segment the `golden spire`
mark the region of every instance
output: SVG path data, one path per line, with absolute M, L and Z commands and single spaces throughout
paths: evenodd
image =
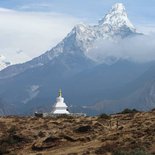
M 59 97 L 62 97 L 62 90 L 60 88 L 59 93 Z

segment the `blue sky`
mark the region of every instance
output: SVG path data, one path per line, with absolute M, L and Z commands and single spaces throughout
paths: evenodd
M 0 55 L 3 55 L 14 63 L 24 62 L 43 53 L 47 50 L 50 49 L 63 39 L 71 30 L 73 26 L 81 22 L 89 24 L 96 24 L 111 8 L 113 4 L 120 2 L 124 4 L 126 8 L 129 18 L 138 31 L 150 33 L 151 32 L 155 32 L 155 0 L 92 0 L 0 0 L 0 43 L 1 41 L 0 50 Z
M 45 12 L 43 11 L 50 12 L 55 12 L 67 14 L 78 17 L 83 18 L 85 18 L 91 21 L 94 21 L 103 16 L 109 9 L 113 4 L 117 2 L 121 2 L 125 5 L 131 20 L 133 20 L 137 22 L 146 22 L 152 23 L 150 22 L 155 22 L 155 1 L 153 0 L 102 0 L 77 0 L 79 1 L 73 0 L 0 0 L 0 7 L 1 7 L 18 10 L 23 11 L 38 11 Z

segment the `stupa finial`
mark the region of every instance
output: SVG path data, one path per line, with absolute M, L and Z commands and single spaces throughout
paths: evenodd
M 62 97 L 62 90 L 60 88 L 59 93 L 59 97 Z

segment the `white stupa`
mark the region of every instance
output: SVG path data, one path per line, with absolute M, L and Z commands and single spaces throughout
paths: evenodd
M 59 90 L 59 96 L 56 98 L 56 102 L 54 106 L 53 105 L 53 109 L 52 113 L 55 114 L 70 114 L 68 110 L 68 107 L 64 101 L 64 98 L 62 96 L 62 92 L 63 91 Z

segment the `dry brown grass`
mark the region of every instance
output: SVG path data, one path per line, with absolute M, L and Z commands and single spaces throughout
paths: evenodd
M 123 114 L 113 115 L 107 119 L 103 117 L 74 117 L 45 118 L 25 117 L 0 117 L 0 154 L 12 154 L 10 153 L 25 155 L 35 155 L 39 154 L 46 155 L 67 155 L 76 154 L 80 155 L 95 154 L 103 154 L 108 155 L 113 154 L 118 150 L 125 150 L 130 151 L 139 148 L 147 151 L 151 153 L 155 153 L 155 111 L 145 113 Z

